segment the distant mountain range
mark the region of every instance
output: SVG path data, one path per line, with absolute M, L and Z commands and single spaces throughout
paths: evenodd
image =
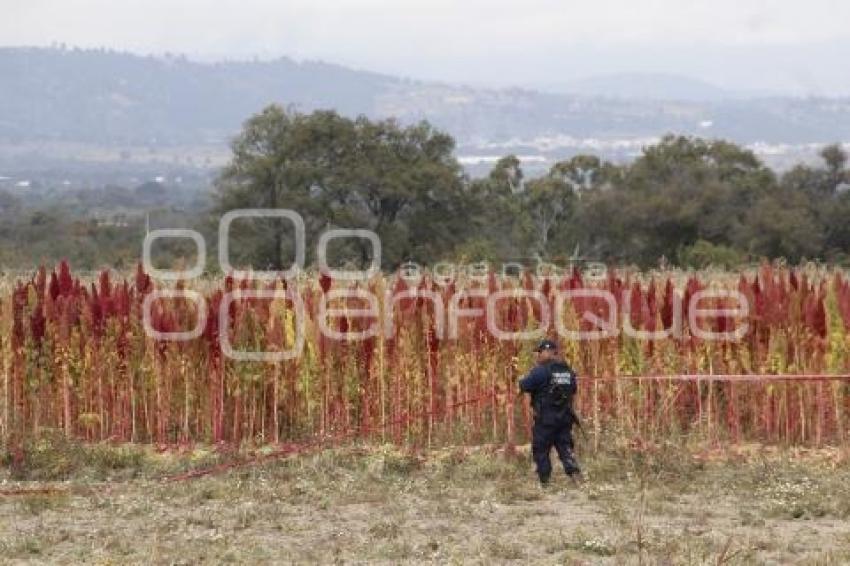
M 0 48 L 0 146 L 36 142 L 75 143 L 109 147 L 134 146 L 223 146 L 245 119 L 273 101 L 305 111 L 331 107 L 346 115 L 394 116 L 406 123 L 426 119 L 456 136 L 461 153 L 470 163 L 510 152 L 551 158 L 592 150 L 615 158 L 628 158 L 647 143 L 668 132 L 725 138 L 774 152 L 850 139 L 850 98 L 745 97 L 687 77 L 633 74 L 604 76 L 553 86 L 552 91 L 542 92 L 522 88 L 488 89 L 400 78 L 321 62 L 297 62 L 286 57 L 271 61 L 230 61 L 205 64 L 179 57 L 148 57 L 105 50 L 42 48 Z

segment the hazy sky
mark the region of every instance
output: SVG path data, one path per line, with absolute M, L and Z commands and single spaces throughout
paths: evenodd
M 850 94 L 850 1 L 842 0 L 455 0 L 51 0 L 1 0 L 0 45 L 47 45 L 56 42 L 85 47 L 102 46 L 142 53 L 176 52 L 203 59 L 291 56 L 300 59 L 317 59 L 412 77 L 491 85 L 551 86 L 582 76 L 622 72 L 656 72 L 686 74 L 735 90 L 772 90 L 829 95 Z

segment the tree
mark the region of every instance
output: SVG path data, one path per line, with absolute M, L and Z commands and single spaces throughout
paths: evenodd
M 821 197 L 834 194 L 839 186 L 850 179 L 846 166 L 848 158 L 847 154 L 839 144 L 833 144 L 823 147 L 819 153 L 824 162 L 823 167 L 813 167 L 801 164 L 794 167 L 782 176 L 782 185 L 793 190 L 808 192 L 812 197 L 819 200 Z
M 568 185 L 575 193 L 595 189 L 609 189 L 620 180 L 622 171 L 617 166 L 605 161 L 600 160 L 597 156 L 587 155 L 577 155 L 568 160 L 556 162 L 549 171 L 550 177 L 559 179 Z
M 735 237 L 738 247 L 758 256 L 770 258 L 784 257 L 793 263 L 805 258 L 814 258 L 819 256 L 823 245 L 823 235 L 821 226 L 809 207 L 805 195 L 777 190 L 778 194 L 762 197 L 748 210 L 746 217 Z
M 624 233 L 610 242 L 643 266 L 654 265 L 661 256 L 675 257 L 677 250 L 691 246 L 701 239 L 716 245 L 733 246 L 732 237 L 756 201 L 770 194 L 776 187 L 775 175 L 751 152 L 729 142 L 667 135 L 659 144 L 646 148 L 643 153 L 625 172 L 617 191 Z M 628 238 L 627 243 L 620 240 Z
M 840 144 L 832 144 L 825 147 L 821 150 L 820 155 L 824 160 L 826 167 L 825 191 L 829 194 L 835 194 L 841 185 L 850 181 L 850 174 L 846 169 L 846 165 L 849 157 Z
M 850 191 L 835 196 L 828 206 L 824 206 L 820 211 L 820 218 L 824 231 L 824 248 L 825 254 L 828 258 L 847 263 L 850 258 L 850 223 L 848 219 L 850 215 Z
M 311 198 L 311 189 L 323 181 L 322 174 L 327 172 L 317 166 L 316 147 L 333 132 L 342 138 L 343 133 L 334 113 L 317 113 L 309 122 L 303 116 L 288 112 L 276 105 L 271 105 L 245 122 L 242 131 L 231 143 L 232 159 L 215 181 L 216 193 L 214 197 L 213 220 L 216 225 L 220 216 L 228 211 L 241 208 L 294 209 L 310 220 L 320 213 L 322 205 L 319 200 Z M 237 251 L 233 264 L 249 264 L 259 269 L 283 269 L 287 264 L 287 253 L 294 248 L 294 241 L 280 221 L 269 219 L 256 219 L 249 223 L 233 224 L 231 235 L 231 248 Z M 318 227 L 314 224 L 308 227 L 314 232 Z
M 490 183 L 490 187 L 493 192 L 503 195 L 515 194 L 524 190 L 524 175 L 519 158 L 514 155 L 508 155 L 498 160 L 489 174 Z
M 376 232 L 382 242 L 384 266 L 391 267 L 407 259 L 434 261 L 454 242 L 452 237 L 463 236 L 462 209 L 465 179 L 453 153 L 454 139 L 425 123 L 403 127 L 393 120 L 375 121 L 362 117 L 353 120 L 329 111 L 300 114 L 272 105 L 248 120 L 232 145 L 233 157 L 218 179 L 214 211 L 215 217 L 235 208 L 287 208 L 296 210 L 304 217 L 309 239 L 315 239 L 319 232 L 330 227 L 371 229 Z M 262 268 L 281 269 L 287 264 L 285 251 L 293 244 L 285 227 L 274 221 L 254 221 L 254 228 L 242 227 L 235 237 L 244 244 L 242 260 Z M 357 259 L 361 265 L 369 261 L 369 243 L 354 239 L 340 247 L 344 255 Z
M 347 147 L 323 190 L 330 199 L 334 213 L 330 218 L 334 223 L 369 228 L 381 236 L 391 265 L 409 259 L 432 260 L 435 253 L 453 244 L 452 238 L 462 234 L 459 216 L 464 180 L 461 168 L 453 156 L 454 141 L 450 136 L 435 130 L 426 122 L 403 128 L 393 120 L 376 122 L 360 117 L 353 124 L 353 145 Z
M 469 186 L 466 208 L 467 223 L 471 231 L 473 242 L 459 245 L 459 250 L 466 259 L 501 259 L 517 259 L 525 254 L 524 239 L 530 229 L 529 224 L 530 220 L 521 201 L 521 192 L 525 187 L 525 175 L 519 159 L 512 154 L 497 160 L 487 177 L 472 181 Z
M 836 143 L 824 147 L 819 153 L 826 165 L 827 170 L 831 176 L 843 178 L 848 157 L 847 153 L 844 151 L 841 145 Z
M 549 251 L 550 238 L 553 232 L 561 222 L 573 214 L 574 204 L 576 199 L 574 188 L 553 170 L 547 176 L 529 181 L 522 201 L 524 206 L 531 218 L 534 228 L 533 247 L 535 252 L 545 257 Z

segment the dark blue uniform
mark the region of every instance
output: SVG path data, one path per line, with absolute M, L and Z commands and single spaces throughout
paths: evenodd
M 580 472 L 573 455 L 573 441 L 571 431 L 575 418 L 571 407 L 554 407 L 546 395 L 552 375 L 551 366 L 562 362 L 549 362 L 534 367 L 527 376 L 519 381 L 520 390 L 531 394 L 534 419 L 532 434 L 532 454 L 540 481 L 545 484 L 549 480 L 551 473 L 550 451 L 554 446 L 567 474 L 571 476 Z

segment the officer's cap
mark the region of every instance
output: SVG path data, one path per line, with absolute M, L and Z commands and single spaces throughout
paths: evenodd
M 534 351 L 536 352 L 540 352 L 544 350 L 557 350 L 558 348 L 557 344 L 553 341 L 546 339 L 548 340 L 542 340 L 537 346 Z

